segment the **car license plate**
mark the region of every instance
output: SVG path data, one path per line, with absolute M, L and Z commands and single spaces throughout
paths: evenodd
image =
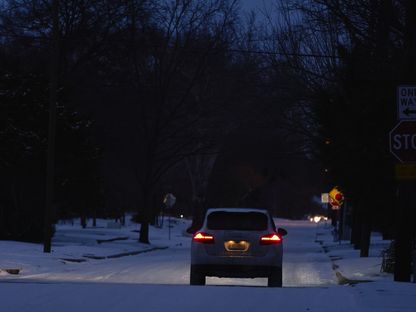
M 236 241 L 230 240 L 225 242 L 224 243 L 225 249 L 228 251 L 235 251 L 244 252 L 248 250 L 250 245 L 249 242 L 245 241 Z

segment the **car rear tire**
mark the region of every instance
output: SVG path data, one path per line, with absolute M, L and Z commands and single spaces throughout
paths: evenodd
M 271 273 L 268 278 L 268 287 L 282 287 L 282 268 L 274 267 L 276 268 L 272 268 Z
M 205 285 L 206 283 L 206 278 L 202 271 L 197 268 L 193 266 L 191 266 L 190 277 L 190 285 Z

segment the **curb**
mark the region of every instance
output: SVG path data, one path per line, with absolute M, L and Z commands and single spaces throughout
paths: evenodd
M 82 256 L 89 259 L 99 260 L 106 259 L 110 259 L 121 258 L 121 257 L 137 255 L 143 253 L 145 253 L 157 250 L 163 250 L 169 248 L 168 246 L 163 246 L 165 247 L 155 247 L 147 249 L 136 251 L 127 252 L 123 253 L 115 254 L 107 256 L 103 256 L 87 255 L 87 254 Z
M 372 280 L 360 280 L 350 279 L 344 276 L 338 271 L 339 267 L 336 263 L 337 262 L 334 261 L 343 259 L 337 256 L 328 256 L 330 259 L 332 264 L 332 268 L 335 273 L 337 279 L 338 285 L 348 285 L 352 286 L 360 283 L 364 283 L 373 282 Z M 325 245 L 323 240 L 314 240 L 320 245 L 326 255 L 329 251 L 329 247 Z
M 81 256 L 84 258 L 95 260 L 113 259 L 118 258 L 129 256 L 132 256 L 157 250 L 164 250 L 169 248 L 169 246 L 165 246 L 163 247 L 155 247 L 147 249 L 141 250 L 122 253 L 105 256 L 98 256 L 91 254 L 85 254 Z M 76 259 L 62 258 L 60 259 L 65 261 L 72 262 L 84 262 L 88 260 L 84 259 Z
M 119 258 L 127 256 L 137 255 L 143 253 L 151 252 L 151 251 L 168 249 L 170 247 L 166 246 L 164 247 L 156 247 L 143 250 L 130 252 L 122 253 L 108 256 L 105 258 L 110 259 Z

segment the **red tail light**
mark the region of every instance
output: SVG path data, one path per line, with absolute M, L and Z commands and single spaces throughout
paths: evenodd
M 205 243 L 214 243 L 214 237 L 212 235 L 202 232 L 198 232 L 193 236 L 193 240 L 198 242 Z
M 277 244 L 281 242 L 282 240 L 280 236 L 278 234 L 274 233 L 272 234 L 265 235 L 260 238 L 260 244 L 262 245 L 266 245 Z

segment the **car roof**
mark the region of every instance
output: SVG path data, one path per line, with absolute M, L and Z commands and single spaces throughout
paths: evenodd
M 267 209 L 261 208 L 242 208 L 238 207 L 232 208 L 234 207 L 230 207 L 226 208 L 211 208 L 207 209 L 207 214 L 210 213 L 218 211 L 231 212 L 259 212 L 268 214 L 267 213 Z

